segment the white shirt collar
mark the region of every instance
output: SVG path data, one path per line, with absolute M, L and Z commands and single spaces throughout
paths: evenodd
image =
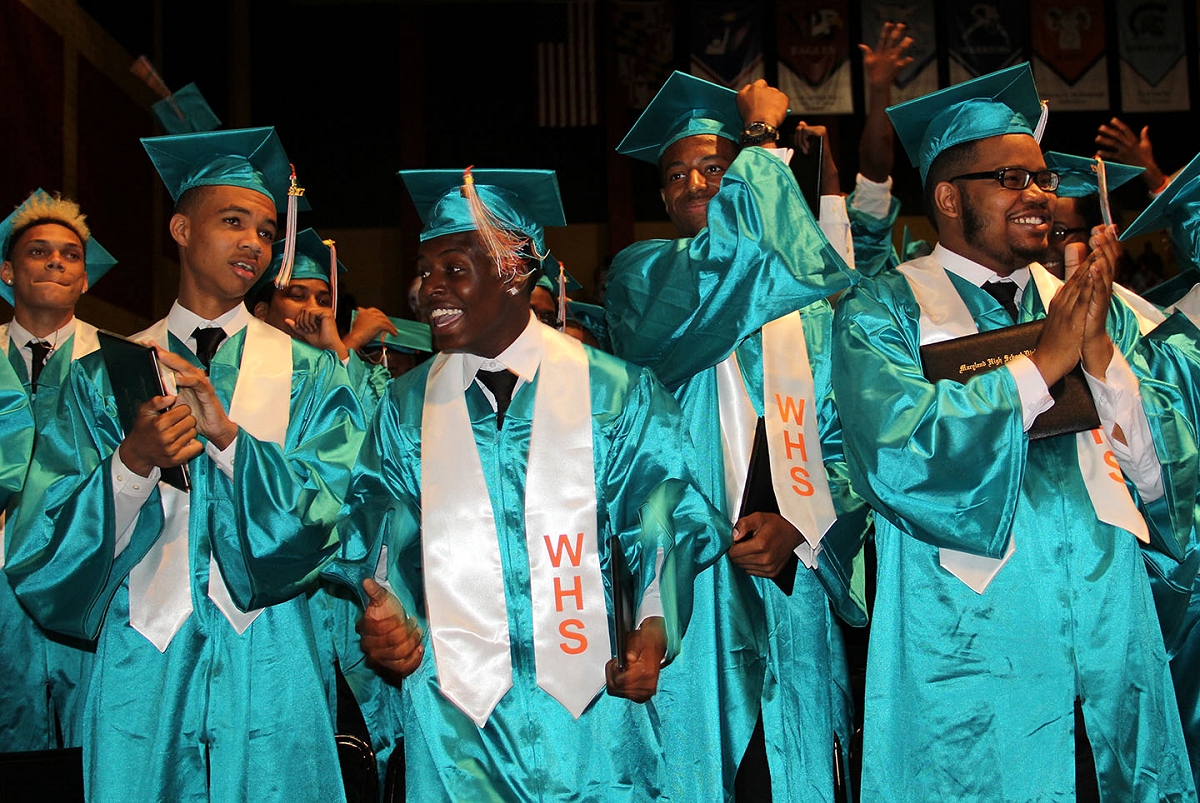
M 197 328 L 219 327 L 223 329 L 228 337 L 240 332 L 248 323 L 250 316 L 248 311 L 243 303 L 239 303 L 233 308 L 215 319 L 206 319 L 185 308 L 176 299 L 167 317 L 168 330 L 194 352 L 196 343 L 192 332 Z
M 75 331 L 76 320 L 73 316 L 70 321 L 61 328 L 45 337 L 39 338 L 28 331 L 14 317 L 9 324 L 9 339 L 21 348 L 26 349 L 30 340 L 40 340 L 51 345 L 52 349 L 56 351 L 60 345 L 64 343 L 66 339 L 74 335 Z
M 1029 267 L 1024 267 L 1015 271 L 1007 277 L 1001 277 L 992 270 L 944 247 L 939 243 L 933 250 L 932 254 L 946 270 L 981 288 L 985 283 L 1003 281 L 1007 278 L 1018 285 L 1019 291 L 1017 295 L 1018 302 L 1030 278 Z
M 545 326 L 530 312 L 529 321 L 520 335 L 497 358 L 488 358 L 468 353 L 463 354 L 463 375 L 462 382 L 464 391 L 470 386 L 479 370 L 497 371 L 506 369 L 511 371 L 518 376 L 517 388 L 524 382 L 531 382 L 535 376 L 543 354 L 542 334 L 539 327 Z

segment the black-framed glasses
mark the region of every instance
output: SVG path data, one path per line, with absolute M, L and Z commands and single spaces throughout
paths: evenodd
M 977 180 L 984 179 L 994 179 L 1007 189 L 1016 190 L 1025 190 L 1032 181 L 1042 190 L 1046 192 L 1055 192 L 1059 185 L 1060 177 L 1055 171 L 1045 170 L 1034 172 L 1020 167 L 1004 167 L 993 171 L 984 171 L 965 174 L 954 177 L 949 181 L 955 181 L 963 179 Z
M 1062 242 L 1068 239 L 1071 235 L 1090 233 L 1089 227 L 1077 227 L 1069 228 L 1055 227 L 1050 231 L 1049 238 L 1052 242 Z

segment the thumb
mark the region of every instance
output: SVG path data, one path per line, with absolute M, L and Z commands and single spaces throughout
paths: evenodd
M 1086 258 L 1087 248 L 1083 243 L 1069 243 L 1064 250 L 1064 280 L 1069 280 L 1084 262 Z
M 373 579 L 369 577 L 364 579 L 362 585 L 369 598 L 368 614 L 378 618 L 383 618 L 391 615 L 395 615 L 404 618 L 404 610 L 398 599 Z
M 1139 138 L 1142 144 L 1149 144 L 1149 126 L 1147 125 L 1142 128 Z

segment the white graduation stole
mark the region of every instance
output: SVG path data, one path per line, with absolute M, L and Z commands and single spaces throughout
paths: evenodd
M 72 362 L 99 348 L 98 338 L 96 334 L 97 328 L 80 320 L 75 318 L 75 328 L 72 344 Z M 5 565 L 5 547 L 6 511 L 0 510 L 0 569 Z M 9 343 L 9 329 L 8 324 L 0 325 L 0 359 L 7 359 L 7 355 Z
M 823 463 L 817 420 L 815 390 L 800 313 L 795 311 L 765 325 L 762 330 L 764 394 L 764 416 L 773 486 L 782 516 L 800 531 L 805 540 L 794 551 L 807 568 L 816 567 L 822 538 L 837 519 Z M 744 385 L 735 353 L 716 366 L 727 503 L 732 521 L 736 522 L 746 481 L 757 418 Z
M 1121 299 L 1135 315 L 1139 328 L 1139 333 L 1143 336 L 1147 335 L 1165 321 L 1167 316 L 1162 313 L 1157 307 L 1132 291 L 1114 282 L 1112 286 L 1113 294 Z
M 1131 532 L 1141 541 L 1149 542 L 1147 527 L 1129 492 L 1103 428 L 1076 434 L 1077 457 L 1082 476 L 1098 520 Z M 931 255 L 901 265 L 898 269 L 905 277 L 921 310 L 920 323 L 920 344 L 924 345 L 978 333 L 978 328 L 969 310 L 936 257 Z M 939 549 L 941 565 L 978 593 L 982 593 L 1015 551 L 1015 539 L 1010 535 L 1009 546 L 1003 558 L 995 559 L 944 548 Z M 1063 284 L 1038 264 L 1031 263 L 1029 272 L 1046 308 Z
M 608 614 L 599 561 L 589 372 L 584 348 L 574 339 L 538 325 L 542 348 L 531 432 L 525 493 L 526 542 L 529 564 L 537 684 L 578 718 L 604 684 L 604 667 L 609 657 Z M 481 728 L 512 683 L 510 641 L 499 542 L 491 503 L 462 388 L 464 355 L 440 353 L 427 379 L 422 422 L 422 455 L 422 559 L 430 634 L 441 693 Z
M 191 496 L 162 481 L 158 484 L 165 518 L 162 531 L 147 555 L 131 570 L 129 580 L 130 624 L 163 652 L 192 611 L 188 534 Z M 284 446 L 289 419 L 292 376 L 292 342 L 289 336 L 254 318 L 250 318 L 247 324 L 238 378 L 228 412 L 230 419 L 255 438 Z M 261 608 L 243 612 L 233 603 L 214 557 L 210 556 L 208 596 L 240 635 L 260 613 Z M 169 350 L 168 322 L 164 319 L 131 338 L 136 341 L 151 341 Z

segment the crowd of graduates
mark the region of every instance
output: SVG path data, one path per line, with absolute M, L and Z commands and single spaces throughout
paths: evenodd
M 1200 156 L 1172 175 L 1155 165 L 1149 137 L 1114 119 L 1097 132 L 1098 154 L 1042 153 L 1048 113 L 1024 64 L 891 107 L 889 91 L 912 40 L 891 23 L 863 54 L 870 101 L 854 192 L 844 197 L 832 151 L 824 148 L 818 209 L 807 204 L 788 161 L 826 132 L 801 124 L 793 146 L 778 140 L 789 98 L 760 80 L 735 92 L 679 72 L 670 77 L 617 150 L 658 167 L 663 202 L 679 238 L 637 242 L 613 258 L 601 308 L 567 298 L 578 286 L 546 247 L 545 228 L 566 224 L 553 170 L 463 169 L 401 171 L 423 224 L 410 299 L 417 322 L 363 307 L 340 329 L 337 245 L 296 224 L 305 202 L 273 128 L 175 134 L 142 140 L 176 206 L 168 226 L 181 263 L 178 296 L 167 317 L 121 344 L 73 315 L 77 299 L 115 263 L 72 200 L 37 190 L 0 224 L 0 292 L 15 312 L 0 330 L 0 506 L 4 510 L 0 604 L 0 777 L 35 800 L 72 772 L 90 801 L 416 800 L 1195 801 L 1200 767 L 1200 638 L 1193 596 L 1200 560 Z M 1183 271 L 1168 282 L 1117 282 L 1126 238 L 1167 228 Z M 893 136 L 920 173 L 936 245 L 897 237 Z M 1114 223 L 1107 192 L 1126 181 L 1145 181 L 1148 206 L 1123 232 Z M 126 407 L 130 353 L 153 355 L 163 386 Z M 870 627 L 864 699 L 852 690 L 844 628 Z M 933 368 L 937 349 L 951 355 L 949 376 Z

